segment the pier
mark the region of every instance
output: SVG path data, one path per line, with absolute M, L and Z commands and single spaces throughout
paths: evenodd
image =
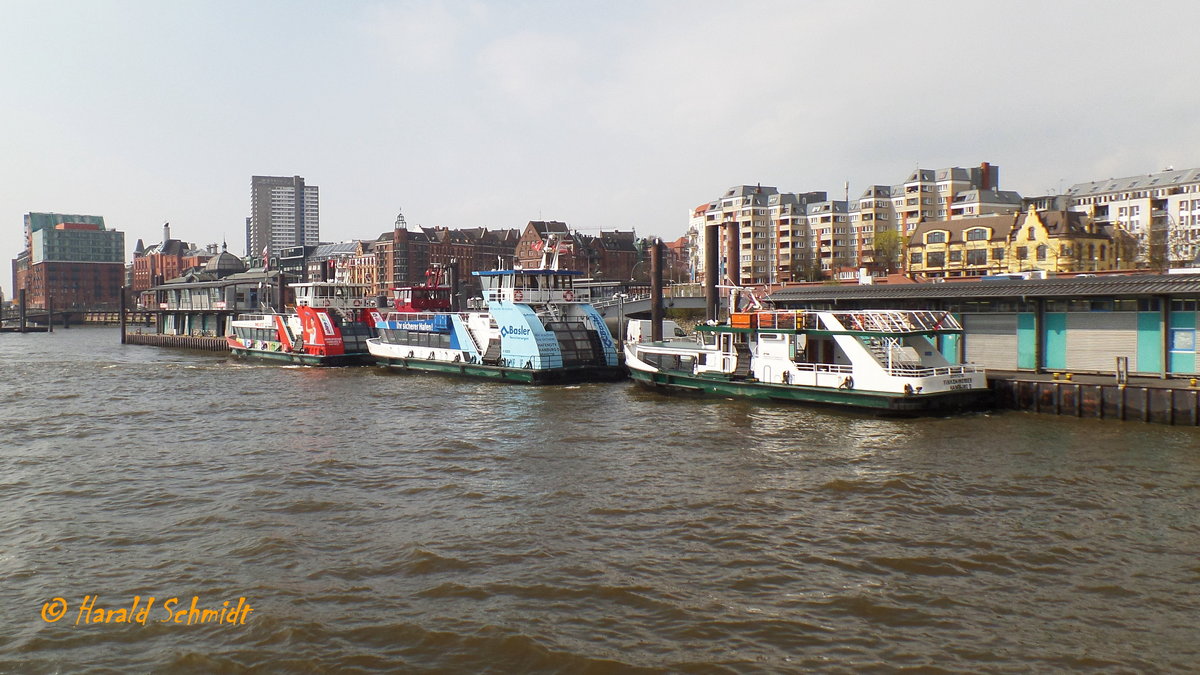
M 154 333 L 126 333 L 123 340 L 127 344 L 134 344 L 221 352 L 228 352 L 230 348 L 226 339 L 222 337 L 182 335 L 170 335 Z
M 1038 373 L 1011 371 L 988 371 L 989 385 L 995 393 L 995 406 L 999 409 L 1013 409 L 1045 414 L 1072 416 L 1082 418 L 1119 420 L 1183 426 L 1200 426 L 1200 390 L 1195 379 L 1162 379 L 1150 377 L 1128 377 L 1126 382 L 1117 382 L 1114 376 L 1060 372 Z

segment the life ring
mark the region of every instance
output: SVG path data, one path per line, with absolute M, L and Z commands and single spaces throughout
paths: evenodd
M 574 300 L 574 294 L 572 290 L 566 290 L 563 295 L 564 300 L 569 302 Z
M 362 302 L 360 299 L 354 299 L 351 304 L 355 307 L 360 307 Z
M 513 296 L 514 302 L 519 302 L 523 300 L 523 291 L 520 289 L 514 289 Z

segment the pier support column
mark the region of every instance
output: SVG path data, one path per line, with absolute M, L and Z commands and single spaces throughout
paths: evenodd
M 1035 343 L 1034 344 L 1034 373 L 1040 373 L 1044 372 L 1045 354 L 1045 300 L 1041 298 L 1035 299 L 1034 326 Z
M 719 223 L 714 222 L 705 224 L 704 257 L 704 268 L 705 272 L 704 285 L 706 304 L 706 320 L 719 321 L 719 313 L 720 297 L 717 289 L 719 274 L 719 240 L 721 228 Z
M 660 238 L 656 238 L 650 248 L 651 258 L 651 280 L 651 341 L 658 342 L 663 341 L 663 279 L 662 275 L 663 257 L 663 245 Z
M 19 332 L 23 333 L 27 332 L 27 289 L 23 288 L 18 290 L 19 306 Z
M 1161 342 L 1161 358 L 1160 379 L 1167 379 L 1170 368 L 1171 340 L 1170 335 L 1171 321 L 1170 304 L 1171 300 L 1170 296 L 1159 296 L 1160 306 Z

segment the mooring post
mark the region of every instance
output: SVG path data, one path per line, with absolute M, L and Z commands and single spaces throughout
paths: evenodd
M 127 320 L 126 315 L 126 287 L 122 285 L 120 294 L 119 311 L 119 319 L 120 341 L 121 344 L 126 344 L 126 324 Z

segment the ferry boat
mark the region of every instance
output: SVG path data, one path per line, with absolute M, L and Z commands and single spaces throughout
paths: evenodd
M 619 363 L 615 342 L 599 312 L 590 304 L 588 289 L 575 287 L 574 282 L 583 272 L 558 269 L 559 246 L 552 237 L 544 246 L 542 269 L 515 269 L 472 272 L 480 281 L 485 309 L 462 312 L 450 312 L 448 288 L 436 282 L 438 275 L 433 275 L 425 287 L 398 289 L 397 311 L 391 312 L 377 325 L 379 337 L 367 340 L 367 348 L 380 365 L 400 370 L 435 372 L 532 384 L 554 384 L 625 379 L 625 370 Z
M 789 311 L 769 310 L 733 314 L 728 325 L 698 325 L 696 339 L 626 343 L 625 360 L 633 380 L 649 387 L 721 395 L 842 406 L 885 413 L 911 414 L 985 407 L 991 400 L 984 370 L 971 364 L 951 364 L 938 350 L 933 339 L 939 335 L 961 333 L 962 329 L 952 313 L 936 311 Z
M 296 295 L 295 311 L 290 313 L 271 312 L 241 315 L 230 324 L 234 334 L 226 338 L 234 356 L 312 366 L 340 366 L 369 364 L 373 361 L 365 342 L 375 335 L 375 324 L 382 319 L 375 297 L 368 295 L 368 285 L 330 282 L 291 283 Z

